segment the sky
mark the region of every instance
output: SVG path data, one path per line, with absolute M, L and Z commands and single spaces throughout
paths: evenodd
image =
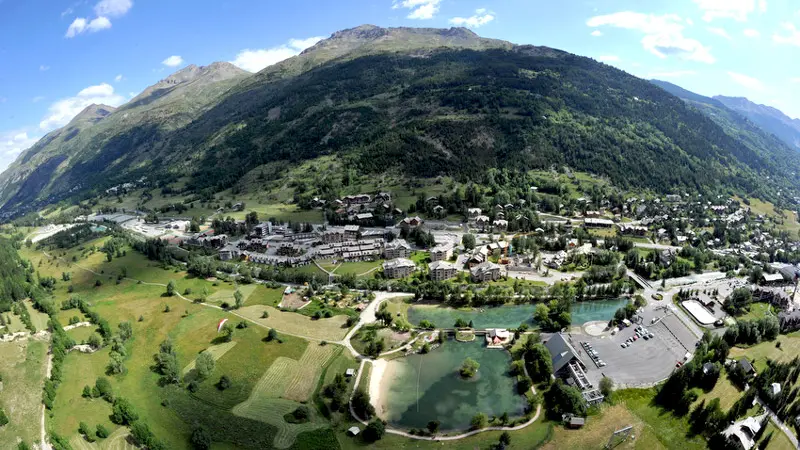
M 544 45 L 591 57 L 643 78 L 661 78 L 703 95 L 744 96 L 755 102 L 776 107 L 793 118 L 800 118 L 800 2 L 793 0 L 295 0 L 288 2 L 259 0 L 0 0 L 0 171 L 46 133 L 63 126 L 88 105 L 96 102 L 118 107 L 150 85 L 189 64 L 205 65 L 217 61 L 229 61 L 252 73 L 294 55 L 336 31 L 368 23 L 380 26 L 446 27 L 464 26 L 483 36 L 507 40 L 519 44 Z

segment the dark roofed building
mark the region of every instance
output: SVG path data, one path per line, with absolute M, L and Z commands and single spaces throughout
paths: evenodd
M 545 346 L 551 354 L 552 363 L 553 367 L 553 371 L 556 376 L 571 376 L 569 369 L 569 363 L 575 360 L 580 361 L 577 351 L 574 348 L 565 338 L 562 334 L 557 333 L 545 342 Z

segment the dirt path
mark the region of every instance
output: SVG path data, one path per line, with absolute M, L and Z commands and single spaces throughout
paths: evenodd
M 53 450 L 47 441 L 46 424 L 46 408 L 43 403 L 41 406 L 40 439 L 40 450 Z M 46 379 L 50 378 L 52 370 L 52 353 L 48 352 L 48 356 L 46 370 Z

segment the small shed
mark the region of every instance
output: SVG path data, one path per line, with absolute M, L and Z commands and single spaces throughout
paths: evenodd
M 582 428 L 585 424 L 585 418 L 581 417 L 574 416 L 569 419 L 569 420 L 567 424 L 568 427 L 572 429 L 577 429 Z
M 355 375 L 355 369 L 349 368 L 347 370 L 346 368 L 345 374 L 347 377 L 351 377 Z
M 356 426 L 352 426 L 347 430 L 349 434 L 350 434 L 353 436 L 357 436 L 360 432 L 360 428 Z

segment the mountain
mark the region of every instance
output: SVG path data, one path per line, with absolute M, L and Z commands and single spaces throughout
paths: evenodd
M 754 103 L 745 98 L 739 97 L 716 96 L 713 98 L 731 109 L 740 113 L 765 130 L 775 135 L 788 145 L 796 150 L 800 151 L 800 120 L 790 118 L 776 108 L 771 107 Z
M 725 133 L 742 143 L 755 153 L 762 155 L 774 155 L 778 160 L 783 159 L 792 167 L 792 171 L 796 172 L 798 168 L 793 164 L 797 160 L 796 149 L 787 144 L 776 135 L 738 111 L 729 107 L 718 97 L 706 97 L 687 90 L 669 82 L 657 80 L 649 80 L 654 84 L 685 101 L 707 116 L 723 129 Z
M 0 176 L 0 198 L 3 214 L 13 214 L 71 196 L 84 195 L 146 175 L 166 180 L 188 175 L 188 188 L 200 193 L 215 192 L 237 185 L 244 174 L 270 163 L 293 163 L 335 153 L 346 165 L 363 173 L 379 173 L 391 169 L 413 177 L 452 176 L 459 180 L 501 186 L 491 167 L 509 172 L 565 166 L 606 176 L 619 186 L 662 192 L 734 192 L 774 199 L 795 189 L 800 166 L 800 155 L 757 142 L 748 142 L 664 89 L 597 61 L 547 47 L 520 45 L 483 38 L 464 28 L 439 29 L 385 28 L 366 25 L 336 33 L 300 54 L 250 76 L 218 63 L 205 70 L 191 66 L 159 82 L 70 141 L 70 145 L 40 141 Z
M 147 154 L 153 147 L 158 147 L 161 136 L 184 126 L 213 104 L 234 85 L 251 75 L 229 63 L 215 63 L 205 67 L 189 66 L 148 88 L 120 108 L 98 105 L 89 106 L 64 127 L 49 133 L 18 157 L 0 176 L 0 201 L 6 211 L 35 200 L 42 202 L 57 200 L 73 193 L 93 187 L 97 182 L 114 174 L 149 165 Z

